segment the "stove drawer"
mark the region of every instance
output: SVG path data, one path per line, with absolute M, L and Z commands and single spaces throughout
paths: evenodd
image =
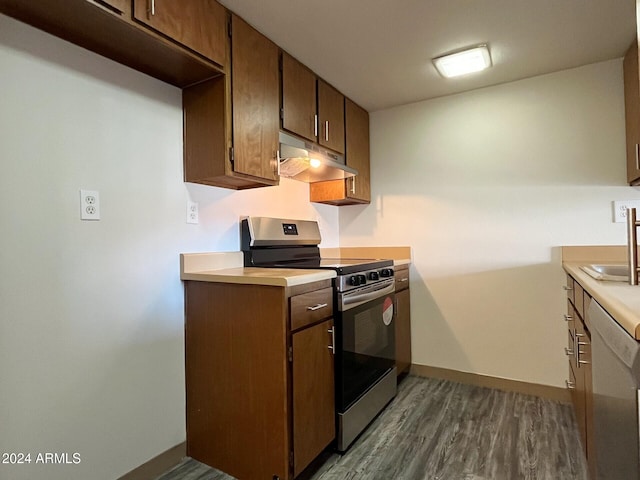
M 295 296 L 290 297 L 291 330 L 294 331 L 316 322 L 333 316 L 333 287 L 318 290 Z

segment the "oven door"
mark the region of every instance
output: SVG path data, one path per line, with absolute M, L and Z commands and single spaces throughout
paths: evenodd
M 336 370 L 337 387 L 336 391 L 338 412 L 344 412 L 395 365 L 395 296 L 395 279 L 388 280 L 337 295 L 337 306 L 338 314 L 336 320 L 337 333 Z

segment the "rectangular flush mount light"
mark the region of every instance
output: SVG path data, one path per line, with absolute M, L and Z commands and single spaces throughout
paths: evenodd
M 491 66 L 491 58 L 487 45 L 478 45 L 478 46 L 438 57 L 433 59 L 434 64 L 441 75 L 447 78 L 463 75 L 483 70 Z

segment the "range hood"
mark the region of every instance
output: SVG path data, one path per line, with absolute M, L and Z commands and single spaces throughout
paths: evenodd
M 344 156 L 325 150 L 317 145 L 281 131 L 279 135 L 280 149 L 280 176 L 286 177 L 309 183 L 331 180 L 345 179 L 357 175 L 357 170 L 346 166 Z

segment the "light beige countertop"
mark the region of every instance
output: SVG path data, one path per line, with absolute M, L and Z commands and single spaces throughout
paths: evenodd
M 286 269 L 272 268 L 243 267 L 243 252 L 211 252 L 204 253 L 180 254 L 181 268 L 180 276 L 181 280 L 212 282 L 266 285 L 287 287 L 305 284 L 336 277 L 335 271 L 327 270 Z
M 392 247 L 352 247 L 320 248 L 322 258 L 349 258 L 372 259 L 389 259 L 394 260 L 394 265 L 397 266 L 411 264 L 411 247 L 406 246 Z
M 595 263 L 612 264 L 626 264 L 625 247 L 594 247 L 590 252 L 587 247 L 563 247 L 563 266 L 566 272 L 570 274 L 625 330 L 637 340 L 640 340 L 640 286 L 632 286 L 625 282 L 619 282 L 600 280 L 595 279 L 581 269 L 581 266 Z
M 267 285 L 287 287 L 305 284 L 336 277 L 336 272 L 331 270 L 282 269 L 276 268 L 238 267 L 233 268 L 186 273 L 181 274 L 181 280 L 193 280 L 197 281 L 231 283 Z
M 186 253 L 180 255 L 180 276 L 181 280 L 280 286 L 286 287 L 304 284 L 336 277 L 336 272 L 331 270 L 291 269 L 243 267 L 243 252 L 207 252 L 205 253 Z M 379 258 L 394 259 L 394 266 L 411 264 L 411 252 L 409 247 L 345 247 L 321 249 L 321 255 L 325 258 Z

